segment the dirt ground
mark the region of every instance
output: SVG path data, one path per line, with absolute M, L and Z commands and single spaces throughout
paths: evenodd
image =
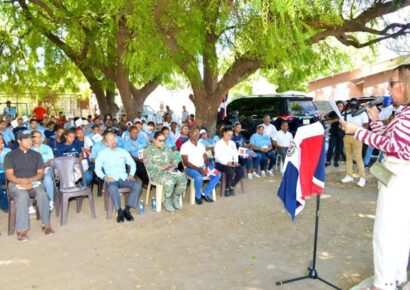
M 304 211 L 292 223 L 288 214 L 283 211 L 281 201 L 275 196 L 281 179 L 277 176 L 245 181 L 245 195 L 238 191 L 236 197 L 218 198 L 215 203 L 198 206 L 190 206 L 186 195 L 183 211 L 172 214 L 166 212 L 154 213 L 147 207 L 145 216 L 136 216 L 135 221 L 119 225 L 113 220 L 106 220 L 102 198 L 96 197 L 97 219 L 92 220 L 87 201 L 83 205 L 83 213 L 76 214 L 75 202 L 71 202 L 68 223 L 65 227 L 60 227 L 53 211 L 52 222 L 57 234 L 47 237 L 40 231 L 40 222 L 31 217 L 30 241 L 26 243 L 17 242 L 16 236 L 7 236 L 7 214 L 0 213 L 1 246 L 0 267 L 0 289 L 250 289 L 311 289 L 318 290 L 331 288 L 316 280 L 307 280 L 276 287 L 274 281 L 307 274 L 306 269 L 311 258 L 313 238 L 315 199 L 309 200 Z M 318 261 L 317 268 L 320 276 L 344 289 L 348 289 L 373 273 L 371 239 L 377 193 L 375 180 L 369 176 L 367 186 L 362 189 L 353 184 L 344 186 L 338 181 L 343 175 L 343 169 L 328 168 L 326 192 L 322 195 Z

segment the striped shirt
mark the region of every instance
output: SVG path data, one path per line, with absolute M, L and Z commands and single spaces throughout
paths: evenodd
M 371 122 L 370 127 L 371 125 L 372 132 L 363 128 L 358 129 L 355 134 L 355 138 L 368 145 L 385 152 L 387 156 L 388 156 L 403 160 L 410 161 L 410 107 L 406 105 L 400 113 L 397 113 L 391 123 L 386 126 L 381 121 Z

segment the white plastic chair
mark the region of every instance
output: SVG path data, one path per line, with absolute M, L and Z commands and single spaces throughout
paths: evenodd
M 187 173 L 186 175 L 187 177 L 190 182 L 189 191 L 190 189 L 190 204 L 193 205 L 195 204 L 195 191 L 194 182 L 194 178 L 190 177 Z M 216 194 L 215 187 L 212 191 L 212 198 L 215 202 L 216 200 Z M 203 181 L 208 180 L 209 182 L 209 178 L 206 176 L 204 176 L 203 179 Z

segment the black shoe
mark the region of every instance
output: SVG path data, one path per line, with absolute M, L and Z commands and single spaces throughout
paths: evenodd
M 129 210 L 130 209 L 126 209 L 123 211 L 123 215 L 127 221 L 134 221 L 134 219 Z
M 204 195 L 202 195 L 202 200 L 203 198 L 206 202 L 210 203 L 215 201 L 214 200 L 208 196 Z
M 229 197 L 231 194 L 230 189 L 225 189 L 224 197 L 225 195 L 225 197 Z
M 339 165 L 336 161 L 334 164 L 334 167 L 339 167 Z
M 326 167 L 330 165 L 331 163 L 327 161 L 326 161 L 325 165 Z
M 199 199 L 195 198 L 195 201 L 197 205 L 201 205 L 203 202 L 202 203 L 202 198 Z
M 230 194 L 231 196 L 235 196 L 235 193 L 234 188 L 230 188 Z
M 124 214 L 122 210 L 123 209 L 120 209 L 118 210 L 117 223 L 123 223 L 124 221 Z

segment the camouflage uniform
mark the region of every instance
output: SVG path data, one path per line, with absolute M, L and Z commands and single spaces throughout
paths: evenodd
M 187 179 L 184 173 L 177 174 L 173 174 L 161 168 L 167 165 L 172 165 L 176 167 L 178 166 L 178 160 L 182 158 L 177 156 L 180 155 L 178 151 L 174 151 L 166 146 L 159 148 L 155 145 L 151 143 L 144 151 L 144 158 L 146 161 L 146 168 L 149 174 L 150 179 L 155 182 L 163 184 L 164 195 L 167 199 L 171 198 L 175 186 L 174 199 L 178 198 L 186 189 L 187 183 Z

